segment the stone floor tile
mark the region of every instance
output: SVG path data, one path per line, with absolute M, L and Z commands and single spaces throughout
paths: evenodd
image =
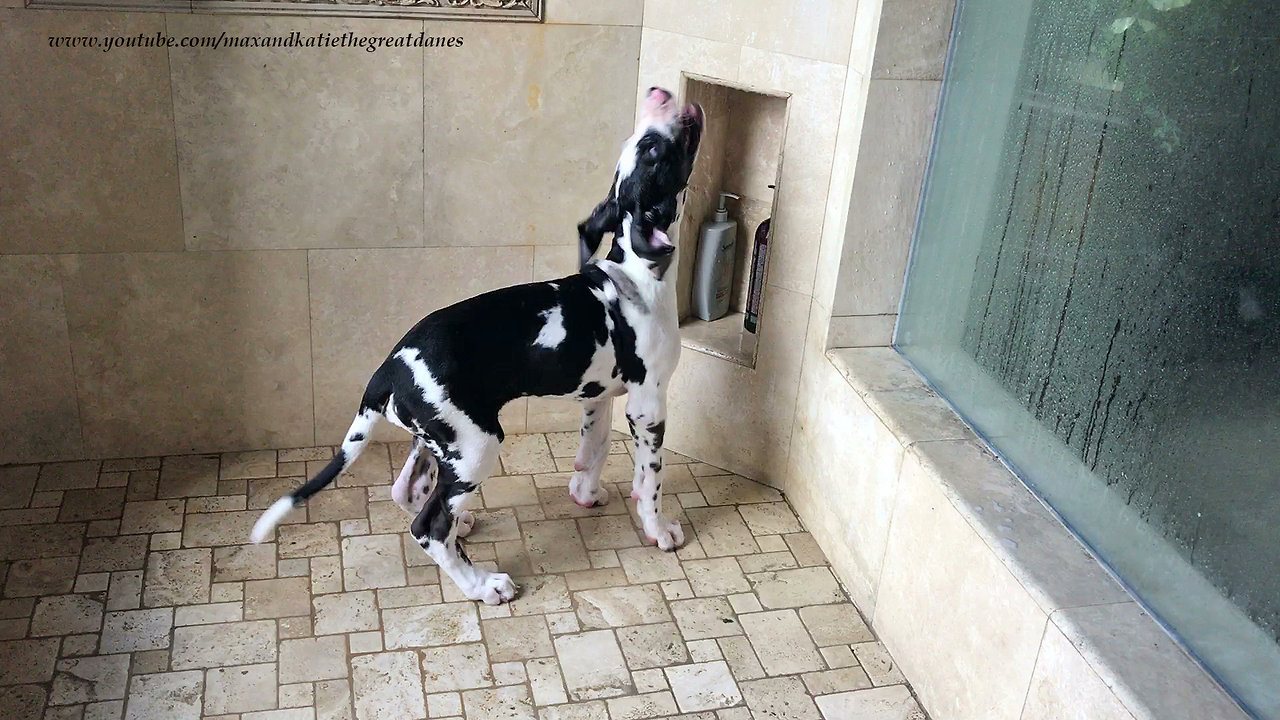
M 374 593 L 370 591 L 341 593 L 317 596 L 313 600 L 315 634 L 320 635 L 378 630 L 380 625 Z
M 872 683 L 863 669 L 859 667 L 844 667 L 846 668 L 807 673 L 800 676 L 810 694 L 817 696 L 871 687 Z
M 160 474 L 158 470 L 129 471 L 128 483 L 126 487 L 126 501 L 132 501 L 153 500 L 157 497 L 159 476 Z
M 579 518 L 577 522 L 587 550 L 615 550 L 643 545 L 639 534 L 628 516 L 620 515 L 607 515 L 605 516 Z
M 59 595 L 42 597 L 36 603 L 30 625 L 30 636 L 36 637 L 85 633 L 97 633 L 101 628 L 105 595 L 98 593 L 91 595 Z
M 575 431 L 555 432 L 545 433 L 544 436 L 548 444 L 553 457 L 574 457 L 581 443 L 580 433 Z
M 693 640 L 686 644 L 691 660 L 695 663 L 701 663 L 724 659 L 716 639 Z
M 539 709 L 539 720 L 609 720 L 606 702 L 597 700 L 593 701 L 567 704 Z
M 474 690 L 463 693 L 463 702 L 468 720 L 534 720 L 535 714 L 533 705 L 529 700 L 529 690 L 523 686 L 509 686 L 488 690 Z
M 815 643 L 820 647 L 834 645 L 847 645 L 874 640 L 874 636 L 854 606 L 848 602 L 843 604 L 820 605 L 800 608 L 799 614 Z
M 733 506 L 714 506 L 703 508 L 689 508 L 686 513 L 697 534 L 698 540 L 707 557 L 713 557 L 757 553 L 758 547 L 753 536 Z
M 565 578 L 570 591 L 574 591 L 623 586 L 630 584 L 627 576 L 621 567 L 613 568 L 593 569 L 566 573 Z
M 598 569 L 619 568 L 622 567 L 617 554 L 614 550 L 588 550 L 588 557 L 592 567 Z
M 791 552 L 800 566 L 824 565 L 828 564 L 825 556 L 814 538 L 807 531 L 802 533 L 786 534 L 783 538 Z
M 247 543 L 251 529 L 262 513 L 257 510 L 188 514 L 184 518 L 183 547 L 199 547 L 237 545 Z
M 371 535 L 345 538 L 341 541 L 344 587 L 347 591 L 403 586 L 407 583 L 400 538 L 393 535 Z
M 164 649 L 170 647 L 170 633 L 173 627 L 173 609 L 169 607 L 140 610 L 130 610 L 106 613 L 98 652 L 106 654 Z
M 310 577 L 306 576 L 263 580 L 253 580 L 244 582 L 244 612 L 246 620 L 291 617 L 311 614 Z
M 176 670 L 274 662 L 277 657 L 277 628 L 275 622 L 267 620 L 209 625 L 176 627 L 173 632 L 173 643 L 171 667 Z
M 756 536 L 757 543 L 763 553 L 767 553 L 784 552 L 788 551 L 788 546 L 782 536 L 776 535 Z
M 671 617 L 657 585 L 643 585 L 587 590 L 574 593 L 579 618 L 583 626 L 589 628 L 619 627 L 669 621 Z
M 632 671 L 632 677 L 637 693 L 643 694 L 668 689 L 666 678 L 661 668 L 653 668 L 651 669 Z
M 684 642 L 676 625 L 671 622 L 620 628 L 616 633 L 628 666 L 633 670 L 664 667 L 689 662 L 689 656 Z
M 744 573 L 750 576 L 756 574 L 797 568 L 798 564 L 792 555 L 788 552 L 783 551 L 740 556 L 737 559 Z
M 676 703 L 670 691 L 664 691 L 626 696 L 607 700 L 608 711 L 612 720 L 645 720 L 677 714 Z
M 199 548 L 151 553 L 148 558 L 142 597 L 143 605 L 147 607 L 169 606 L 184 604 L 199 604 L 209 602 L 209 587 L 212 581 L 211 566 L 211 553 L 209 549 Z
M 690 560 L 683 563 L 685 572 L 688 578 L 694 594 L 701 597 L 749 592 L 751 588 L 737 561 L 732 556 L 699 560 Z
M 337 679 L 347 677 L 347 647 L 344 636 L 339 635 L 284 640 L 279 643 L 279 683 L 285 684 Z
M 394 478 L 390 464 L 388 448 L 384 443 L 373 443 L 365 449 L 358 462 L 351 466 L 336 479 L 337 488 L 375 486 L 382 488 L 388 487 Z M 319 468 L 314 466 L 323 467 L 326 463 L 318 463 L 308 462 L 307 477 L 313 477 Z
M 66 490 L 92 488 L 96 486 L 100 464 L 99 460 L 51 463 L 40 466 L 36 489 L 42 491 Z
M 586 508 L 577 504 L 567 492 L 567 481 L 554 487 L 538 489 L 539 502 L 547 519 L 564 519 L 609 516 L 626 516 L 629 512 L 626 504 L 614 488 L 609 488 L 610 500 L 607 504 Z
M 743 504 L 738 506 L 739 511 L 751 532 L 756 535 L 776 535 L 800 532 L 804 529 L 786 502 L 775 502 L 773 503 L 763 503 Z
M 349 680 L 334 680 L 315 683 L 315 702 L 316 720 L 352 720 L 353 716 L 352 709 L 351 686 Z
M 846 602 L 838 583 L 829 569 L 825 567 L 804 568 L 752 574 L 747 575 L 757 596 L 764 608 L 775 609 L 799 607 L 803 606 Z
M 433 693 L 491 687 L 493 684 L 493 677 L 486 649 L 482 643 L 469 643 L 464 644 L 425 648 L 420 652 L 424 692 Z
M 512 507 L 526 505 L 537 505 L 539 501 L 537 492 L 532 479 L 530 475 L 495 476 L 485 480 L 481 487 L 481 491 L 485 508 Z
M 748 680 L 762 678 L 766 675 L 748 639 L 742 636 L 719 638 L 717 643 L 726 662 L 737 680 Z
M 186 512 L 193 513 L 208 513 L 234 511 L 243 511 L 247 509 L 246 498 L 244 494 L 229 493 L 209 497 L 191 498 L 186 501 Z
M 277 454 L 275 450 L 261 450 L 244 452 L 222 453 L 221 460 L 219 478 L 223 480 L 271 477 L 276 475 Z
M 116 610 L 135 609 L 141 606 L 142 571 L 129 571 L 112 573 L 108 592 L 106 608 L 110 610 Z
M 692 640 L 723 637 L 742 634 L 742 629 L 733 610 L 726 599 L 722 597 L 705 598 L 675 601 L 671 603 L 671 611 L 685 639 Z
M 57 664 L 49 699 L 49 705 L 65 705 L 123 699 L 126 695 L 130 659 L 128 655 L 121 654 L 60 660 Z
M 522 527 L 525 542 L 533 568 L 534 573 L 543 574 L 588 569 L 590 565 L 577 525 L 573 520 L 565 519 L 525 523 Z
M 53 677 L 55 661 L 60 641 L 56 638 L 42 638 L 40 639 L 17 640 L 0 642 L 0 657 L 5 658 L 5 662 L 0 663 L 0 685 L 47 682 Z
M 515 511 L 509 508 L 504 508 L 493 510 L 474 510 L 475 524 L 473 529 L 466 541 L 469 544 L 487 542 L 522 540 L 522 535 L 516 519 Z
M 851 648 L 846 645 L 837 645 L 839 646 L 821 647 L 819 650 L 827 664 L 827 666 L 834 669 L 859 665 L 859 661 L 855 656 Z
M 277 678 L 276 665 L 271 663 L 253 665 L 213 668 L 206 671 L 203 699 L 204 714 L 208 715 L 229 714 L 274 709 L 277 705 Z
M 428 694 L 426 699 L 429 718 L 443 718 L 463 715 L 462 700 L 460 694 L 453 692 Z
M 554 650 L 545 618 L 541 616 L 518 616 L 509 618 L 499 618 L 483 621 L 482 628 L 484 639 L 489 651 L 490 661 L 497 663 L 553 656 Z
M 273 578 L 276 574 L 276 560 L 277 546 L 273 543 L 255 544 L 247 544 L 213 548 L 213 581 L 218 583 L 248 580 L 257 580 Z M 283 526 L 282 530 L 294 526 Z
M 247 509 L 254 510 L 260 510 L 265 509 L 306 481 L 302 478 L 263 478 L 244 481 L 246 485 L 247 501 Z M 338 491 L 328 487 L 324 492 L 315 496 L 308 501 L 308 512 L 313 512 L 315 504 L 330 493 Z M 305 517 L 301 510 L 294 515 Z
M 727 664 L 723 660 L 666 668 L 665 672 L 672 691 L 681 711 L 686 713 L 703 711 L 734 706 L 742 702 L 743 698 Z
M 541 614 L 569 610 L 571 606 L 567 585 L 563 577 L 558 575 L 533 575 L 516 577 L 515 581 L 520 589 L 519 596 L 510 604 L 513 615 Z
M 84 714 L 82 720 L 119 720 L 123 717 L 124 705 L 124 700 L 108 700 L 87 704 L 84 709 Z
M 219 459 L 215 456 L 174 456 L 164 458 L 161 465 L 156 495 L 160 499 L 209 496 L 217 494 L 217 486 Z
M 60 656 L 64 658 L 96 655 L 100 637 L 99 633 L 88 633 L 84 634 L 70 635 L 63 638 Z
M 307 518 L 309 522 L 331 522 L 352 519 L 367 519 L 367 492 L 361 487 L 339 488 L 328 488 L 312 497 L 307 503 Z
M 925 715 L 905 685 L 894 685 L 890 686 L 826 695 L 815 699 L 824 720 L 925 720 Z
M 149 533 L 164 533 L 182 529 L 182 514 L 187 505 L 185 500 L 144 500 L 139 502 L 125 502 L 123 514 L 120 518 L 120 534 Z
M 563 676 L 571 698 L 576 701 L 604 698 L 627 694 L 633 690 L 630 675 L 612 630 L 599 630 L 576 634 L 557 636 L 554 641 Z
M 743 615 L 739 619 L 765 671 L 770 675 L 780 675 L 823 670 L 825 664 L 794 609 Z
M 312 683 L 285 684 L 279 687 L 279 704 L 281 708 L 304 708 L 310 711 L 314 701 L 314 693 Z M 313 720 L 313 716 L 308 714 L 308 720 Z
M 157 650 L 148 650 L 132 653 L 131 675 L 153 674 L 165 672 L 169 666 L 170 652 L 164 648 Z
M 155 551 L 160 551 L 175 550 L 181 547 L 181 532 L 166 532 L 164 533 L 157 533 L 150 536 L 150 550 Z
M 858 661 L 876 686 L 904 683 L 905 679 L 901 672 L 883 644 L 874 641 L 853 645 L 852 650 Z
M 645 546 L 619 550 L 618 554 L 622 567 L 631 583 L 637 584 L 682 579 L 686 576 L 675 553 L 663 552 L 653 547 Z
M 541 434 L 508 436 L 503 444 L 500 455 L 501 464 L 505 475 L 526 475 L 537 473 L 555 472 L 556 466 L 546 440 Z
M 244 619 L 244 609 L 242 600 L 228 602 L 178 607 L 174 611 L 174 625 L 188 625 L 211 624 L 240 621 Z
M 0 527 L 0 562 L 28 559 L 53 558 L 78 555 L 82 549 L 85 533 L 84 526 L 74 523 L 66 524 L 33 525 Z
M 751 612 L 757 612 L 764 609 L 754 594 L 748 592 L 727 596 L 731 606 L 736 613 L 741 614 Z
M 389 649 L 428 647 L 480 641 L 482 637 L 475 603 L 469 601 L 426 606 L 388 609 L 381 611 L 385 646 Z
M 172 672 L 132 676 L 129 688 L 125 720 L 153 720 L 157 718 L 168 720 L 197 720 L 201 717 L 203 673 L 197 670 L 183 672 Z
M 553 635 L 577 632 L 581 629 L 577 616 L 571 612 L 563 612 L 559 613 L 552 613 L 547 615 L 547 622 L 550 630 Z
M 758 720 L 819 720 L 819 712 L 800 679 L 793 677 L 784 677 L 742 682 L 741 687 L 745 700 L 753 715 Z
M 10 565 L 4 588 L 4 596 L 9 597 L 28 597 L 69 592 L 73 589 L 78 565 L 77 559 L 73 557 L 59 557 L 55 558 L 20 560 Z
M 304 708 L 282 709 L 255 712 L 242 714 L 239 720 L 314 720 L 314 709 L 310 707 Z
M 538 706 L 551 705 L 568 702 L 568 698 L 558 662 L 555 658 L 541 658 L 528 661 L 525 665 L 527 678 L 531 688 L 534 704 Z
M 317 557 L 311 559 L 309 567 L 311 583 L 311 592 L 315 595 L 342 592 L 342 582 L 341 563 L 339 557 Z
M 0 468 L 0 509 L 14 509 L 27 507 L 32 497 L 40 467 L 33 466 L 15 466 Z
M 80 573 L 99 572 L 112 572 L 143 569 L 148 548 L 148 537 L 141 535 L 116 537 L 104 537 L 88 539 L 84 546 L 79 567 Z
M 210 590 L 210 601 L 213 603 L 243 601 L 243 582 L 226 582 L 224 583 L 212 583 Z
M 381 651 L 383 648 L 381 633 L 372 631 L 347 634 L 350 654 L 360 654 Z
M 75 522 L 119 518 L 122 512 L 125 498 L 125 488 L 121 487 L 72 490 L 64 492 L 62 505 L 58 517 L 58 522 Z
M 696 484 L 710 505 L 726 505 L 777 502 L 782 501 L 782 496 L 776 489 L 733 475 L 696 477 Z

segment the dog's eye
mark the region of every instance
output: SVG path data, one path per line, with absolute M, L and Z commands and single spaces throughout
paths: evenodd
M 646 155 L 649 159 L 656 159 L 660 153 L 658 146 L 655 145 L 648 148 Z

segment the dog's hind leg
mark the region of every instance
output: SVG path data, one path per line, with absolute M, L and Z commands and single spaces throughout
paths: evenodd
M 416 438 L 405 464 L 393 485 L 391 492 L 392 499 L 404 512 L 415 516 L 421 512 L 438 478 L 439 466 L 435 455 L 429 451 L 421 438 Z M 459 537 L 466 537 L 474 526 L 474 516 L 470 510 L 462 510 L 457 513 Z
M 463 550 L 459 540 L 463 524 L 461 520 L 468 502 L 474 495 L 480 483 L 487 478 L 497 462 L 500 441 L 494 436 L 477 431 L 442 449 L 437 480 L 424 505 L 411 524 L 411 534 L 417 542 L 468 598 L 494 605 L 514 599 L 518 588 L 507 574 L 493 572 L 474 566 Z
M 609 500 L 607 489 L 601 485 L 600 478 L 608 455 L 610 420 L 612 412 L 612 397 L 585 402 L 581 435 L 581 443 L 574 464 L 575 471 L 570 481 L 569 492 L 574 502 L 583 507 L 592 507 L 606 504 Z
M 629 389 L 626 414 L 635 443 L 635 480 L 633 487 L 637 510 L 648 540 L 664 550 L 673 550 L 683 544 L 684 538 L 680 523 L 668 519 L 662 513 L 663 446 L 665 430 L 666 410 L 665 395 L 655 387 L 639 386 Z

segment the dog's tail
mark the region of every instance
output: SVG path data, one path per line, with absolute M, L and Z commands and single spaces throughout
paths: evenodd
M 381 382 L 380 372 L 374 375 L 366 392 L 359 410 L 345 436 L 342 445 L 329 463 L 309 481 L 278 500 L 267 509 L 254 525 L 251 534 L 252 543 L 261 543 L 269 538 L 276 527 L 290 512 L 329 484 L 356 461 L 370 441 L 371 433 L 379 418 L 384 416 L 390 395 L 389 384 Z

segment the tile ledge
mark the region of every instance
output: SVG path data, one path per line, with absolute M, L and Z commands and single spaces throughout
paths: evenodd
M 890 347 L 834 348 L 827 351 L 826 358 L 892 433 L 897 435 L 908 455 L 914 456 L 928 476 L 935 480 L 949 503 L 986 547 L 1048 613 L 1051 619 L 1136 720 L 1173 720 L 1157 711 L 1168 699 L 1157 697 L 1138 675 L 1151 672 L 1155 662 L 1183 680 L 1187 689 L 1215 709 L 1211 717 L 1227 720 L 1248 720 L 1248 715 L 1233 702 L 1217 682 L 1193 660 L 1154 618 L 1142 611 L 1138 603 L 1111 577 L 1109 570 L 1094 558 L 1093 563 L 1115 589 L 1115 596 L 1095 602 L 1044 607 L 1055 589 L 1043 587 L 1023 558 L 1005 548 L 958 486 L 946 477 L 940 464 L 928 456 L 930 447 L 973 445 L 978 450 L 968 462 L 975 472 L 992 476 L 991 464 L 998 464 L 1002 471 L 996 480 L 1010 492 L 1033 504 L 1022 512 L 1046 515 L 1061 532 L 1061 539 L 1085 549 L 1044 503 L 1011 471 L 1000 463 L 986 442 L 977 437 L 928 439 L 903 435 L 901 418 L 893 418 L 894 408 L 883 401 L 884 396 L 913 392 L 937 396 L 923 379 L 897 351 Z M 1105 629 L 1073 620 L 1078 613 L 1090 614 L 1101 608 L 1135 608 L 1143 620 Z M 1152 648 L 1143 663 L 1125 662 L 1113 649 L 1137 644 Z M 1152 638 L 1164 639 L 1158 648 L 1152 645 Z M 985 458 L 987 467 L 977 467 Z

